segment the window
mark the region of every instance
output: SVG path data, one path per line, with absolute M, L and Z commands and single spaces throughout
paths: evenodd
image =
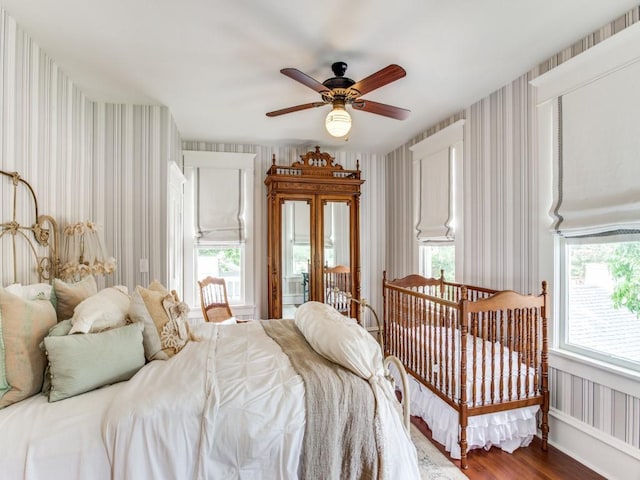
M 439 278 L 443 269 L 447 281 L 454 281 L 456 277 L 456 259 L 461 265 L 461 258 L 456 258 L 456 246 L 462 243 L 461 219 L 462 215 L 462 168 L 464 129 L 464 120 L 460 120 L 428 137 L 410 148 L 413 154 L 414 204 L 415 235 L 417 242 L 418 271 L 422 276 Z
M 310 251 L 310 244 L 292 244 L 292 269 L 291 273 L 294 275 L 298 275 L 304 272 L 308 272 L 310 259 L 311 258 Z
M 187 180 L 185 186 L 184 279 L 185 300 L 195 312 L 200 310 L 200 302 L 197 281 L 209 276 L 225 278 L 229 302 L 237 307 L 232 308 L 234 315 L 241 317 L 253 317 L 253 256 L 254 242 L 253 225 L 253 170 L 254 154 L 184 151 L 184 173 Z
M 606 236 L 564 240 L 563 278 L 564 306 L 563 323 L 560 336 L 560 347 L 606 362 L 640 371 L 640 286 L 640 235 L 621 237 Z
M 444 271 L 444 278 L 448 281 L 454 281 L 455 277 L 455 245 L 420 245 L 419 250 L 420 259 L 419 268 L 419 274 L 426 277 L 440 278 L 441 271 Z
M 196 276 L 197 280 L 202 280 L 208 276 L 224 278 L 226 286 L 228 298 L 230 304 L 239 304 L 243 301 L 242 294 L 242 284 L 241 279 L 244 250 L 244 245 L 229 245 L 227 246 L 198 246 L 194 249 L 196 258 Z

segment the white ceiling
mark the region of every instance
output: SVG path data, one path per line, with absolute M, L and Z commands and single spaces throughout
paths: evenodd
M 466 107 L 521 75 L 542 61 L 636 6 L 638 0 L 327 0 L 321 1 L 289 0 L 0 0 L 0 4 L 92 100 L 168 105 L 184 139 L 231 143 L 284 144 L 314 145 L 355 151 L 387 153 L 437 122 Z M 367 99 L 408 109 L 412 112 L 407 120 L 400 121 L 364 112 L 352 112 L 353 128 L 348 141 L 332 139 L 323 128 L 328 106 L 268 119 L 265 112 L 320 100 L 316 92 L 279 73 L 280 68 L 294 67 L 322 82 L 333 75 L 329 66 L 336 60 L 348 63 L 347 76 L 357 81 L 394 62 L 406 69 L 408 76 L 363 96 Z

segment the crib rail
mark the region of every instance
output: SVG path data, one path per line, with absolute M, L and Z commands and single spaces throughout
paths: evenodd
M 446 335 L 447 327 L 452 333 L 459 324 L 457 303 L 446 300 L 414 290 L 387 284 L 385 288 L 383 333 L 385 348 L 385 355 L 393 355 L 400 359 L 409 373 L 430 388 L 445 401 L 455 407 L 455 378 L 450 373 L 455 371 L 455 357 L 447 356 L 446 352 L 451 349 L 454 341 L 453 335 Z M 435 330 L 435 326 L 443 327 L 445 330 Z

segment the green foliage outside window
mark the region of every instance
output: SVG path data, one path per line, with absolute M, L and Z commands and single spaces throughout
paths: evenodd
M 208 257 L 217 257 L 218 261 L 218 266 L 220 273 L 235 272 L 239 271 L 241 257 L 240 248 L 199 248 L 199 256 Z
M 455 246 L 442 246 L 440 247 L 431 248 L 431 277 L 435 278 L 439 278 L 441 274 L 441 270 L 444 270 L 445 279 L 449 281 L 453 281 L 455 277 Z
M 640 316 L 640 243 L 634 242 L 632 243 L 623 243 L 617 245 L 610 260 L 610 266 L 612 274 L 616 280 L 616 284 L 612 297 L 613 303 L 616 308 L 626 307 L 637 316 Z

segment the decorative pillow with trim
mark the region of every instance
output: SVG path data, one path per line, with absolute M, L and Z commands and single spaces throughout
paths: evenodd
M 143 339 L 145 355 L 148 360 L 167 360 L 181 350 L 189 340 L 197 340 L 191 333 L 186 317 L 189 309 L 185 303 L 180 301 L 175 292 L 169 292 L 159 281 L 153 281 L 148 288 L 137 286 L 131 297 L 131 304 L 129 312 L 129 316 L 133 322 L 142 322 L 144 326 Z
M 39 346 L 51 327 L 56 324 L 56 312 L 51 302 L 47 299 L 27 300 L 0 288 L 0 409 L 29 397 L 41 390 L 46 360 L 44 353 Z
M 125 325 L 127 321 L 126 317 L 130 306 L 130 299 L 128 295 L 128 289 L 124 286 L 116 286 L 106 288 L 82 301 L 75 307 L 73 316 L 71 319 L 72 327 L 70 333 L 94 333 Z
M 66 320 L 73 317 L 75 307 L 83 301 L 93 295 L 97 294 L 97 285 L 94 277 L 90 275 L 75 283 L 68 283 L 58 279 L 54 279 L 54 292 L 57 304 L 56 307 L 58 321 Z

